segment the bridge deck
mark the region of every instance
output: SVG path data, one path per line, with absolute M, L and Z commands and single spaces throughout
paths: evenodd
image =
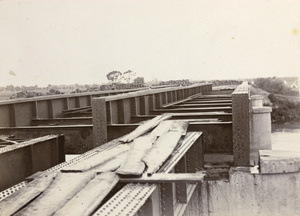
M 50 214 L 64 215 L 64 211 L 71 211 L 77 207 L 77 202 L 84 203 L 84 200 L 91 200 L 93 208 L 91 210 L 91 203 L 87 203 L 86 207 L 80 205 L 81 212 L 75 211 L 73 215 L 88 215 L 92 214 L 102 201 L 98 195 L 96 200 L 88 199 L 92 196 L 89 191 L 90 184 L 94 186 L 94 181 L 98 182 L 99 189 L 103 190 L 101 181 L 109 181 L 102 178 L 102 174 L 98 177 L 103 180 L 95 180 L 95 174 L 103 172 L 104 167 L 109 169 L 104 171 L 114 171 L 119 165 L 114 165 L 122 161 L 120 156 L 128 150 L 128 144 L 123 144 L 118 140 L 114 140 L 100 147 L 86 153 L 74 159 L 69 162 L 65 162 L 50 169 L 38 175 L 32 177 L 33 181 L 29 182 L 26 186 L 0 202 L 0 208 L 2 212 L 8 215 L 15 213 L 18 215 L 38 213 L 39 214 L 44 214 L 48 212 Z M 188 133 L 177 145 L 176 149 L 171 152 L 171 157 L 161 165 L 158 171 L 160 173 L 169 173 L 177 165 L 181 163 L 186 164 L 182 168 L 178 167 L 176 172 L 191 172 L 195 173 L 197 169 L 203 168 L 203 156 L 198 156 L 203 154 L 200 137 L 200 132 Z M 195 176 L 194 181 L 203 179 L 203 174 Z M 147 190 L 147 195 L 143 195 L 146 200 L 151 193 Z M 128 186 L 118 192 L 125 193 Z M 135 185 L 131 189 L 132 192 L 140 189 L 134 189 Z M 189 156 L 191 160 L 184 161 Z M 176 178 L 174 178 L 171 182 L 176 182 Z M 114 154 L 117 160 L 112 159 Z M 79 196 L 82 200 L 77 200 Z M 179 182 L 181 185 L 186 183 Z M 107 196 L 102 195 L 103 199 Z M 112 184 L 110 184 L 112 190 L 113 189 Z M 190 189 L 187 186 L 185 190 Z M 71 198 L 76 195 L 77 198 Z M 136 208 L 139 205 L 134 204 Z M 123 211 L 127 209 L 118 209 Z M 52 197 L 56 197 L 55 201 Z M 163 134 L 160 136 L 167 136 Z M 109 200 L 106 204 L 111 202 Z M 121 155 L 116 152 L 117 150 Z M 23 209 L 23 205 L 26 205 Z M 133 212 L 132 208 L 130 211 Z M 143 145 L 143 143 L 138 144 Z
M 157 93 L 148 94 L 144 91 L 137 94 L 118 95 L 105 98 L 95 98 L 90 111 L 90 106 L 84 106 L 80 108 L 62 109 L 60 117 L 51 118 L 37 118 L 33 116 L 31 123 L 34 127 L 28 126 L 9 128 L 0 128 L 0 134 L 30 130 L 37 135 L 37 131 L 64 131 L 66 138 L 66 148 L 69 152 L 75 146 L 76 150 L 71 153 L 75 153 L 79 149 L 85 153 L 69 161 L 60 164 L 38 175 L 30 177 L 27 182 L 20 184 L 13 196 L 9 196 L 0 203 L 0 208 L 20 214 L 33 214 L 38 209 L 41 213 L 46 211 L 43 207 L 48 203 L 52 203 L 47 211 L 60 215 L 64 215 L 73 206 L 80 206 L 80 201 L 75 199 L 75 193 L 84 200 L 90 200 L 83 209 L 89 215 L 104 215 L 108 212 L 115 211 L 121 215 L 126 213 L 130 215 L 155 215 L 159 214 L 172 215 L 182 215 L 195 195 L 197 185 L 188 181 L 200 182 L 205 173 L 197 171 L 205 169 L 209 172 L 205 176 L 212 179 L 221 179 L 228 177 L 228 167 L 233 164 L 233 157 L 232 104 L 231 95 L 202 95 L 191 89 L 166 91 L 161 90 Z M 176 149 L 172 151 L 170 157 L 164 157 L 163 162 L 151 172 L 144 172 L 138 176 L 125 177 L 123 173 L 117 171 L 121 161 L 129 154 L 132 144 L 121 144 L 118 138 L 134 130 L 145 121 L 155 117 L 160 114 L 171 115 L 170 121 L 189 122 L 186 135 L 182 134 L 183 138 L 176 141 L 177 145 Z M 99 186 L 96 182 L 102 181 L 101 173 L 109 171 L 113 173 L 112 179 L 117 179 L 117 184 L 107 192 L 97 194 L 90 190 L 91 185 Z M 57 188 L 59 184 L 51 184 L 45 176 L 51 177 L 52 173 L 60 174 L 57 178 L 62 182 L 75 176 L 81 176 L 82 180 L 75 182 L 73 186 L 63 183 L 67 189 L 63 195 Z M 226 155 L 225 166 L 224 160 L 220 160 L 219 173 L 212 171 L 215 166 L 215 158 L 220 159 L 220 155 Z M 176 139 L 178 135 L 173 131 L 167 140 Z M 31 190 L 35 183 L 42 185 L 39 190 Z M 53 200 L 53 191 L 59 194 L 60 199 Z M 34 191 L 23 197 L 22 187 L 26 186 L 23 191 Z M 74 207 L 74 215 L 83 213 Z M 204 154 L 209 163 L 204 166 Z M 21 199 L 18 205 L 12 205 L 17 199 Z M 151 160 L 151 166 L 147 164 L 148 168 L 158 162 Z M 2 206 L 15 206 L 9 210 Z M 89 195 L 94 197 L 96 199 L 88 199 Z M 131 167 L 140 167 L 139 163 Z M 175 173 L 187 175 L 178 175 L 174 178 Z M 99 139 L 103 140 L 95 145 Z M 166 154 L 159 151 L 159 155 Z M 119 150 L 119 155 L 114 151 Z M 130 164 L 135 160 L 129 160 Z M 167 175 L 156 175 L 158 173 Z M 124 202 L 125 197 L 128 202 Z M 93 207 L 88 207 L 91 203 Z M 82 115 L 86 117 L 77 117 Z M 27 196 L 26 200 L 22 199 Z

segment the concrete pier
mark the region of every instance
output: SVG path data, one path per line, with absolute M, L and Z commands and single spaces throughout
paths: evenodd
M 259 95 L 255 95 L 251 96 L 252 113 L 251 124 L 251 133 L 250 156 L 250 160 L 252 165 L 257 165 L 258 163 L 258 156 L 259 158 L 258 151 L 261 150 L 271 150 L 272 147 L 271 142 L 271 116 L 272 108 L 270 107 L 264 107 L 262 102 L 263 96 Z

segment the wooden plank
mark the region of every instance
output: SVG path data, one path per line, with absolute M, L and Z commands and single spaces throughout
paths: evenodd
M 106 162 L 114 158 L 123 153 L 127 152 L 130 148 L 128 144 L 122 144 L 124 145 L 119 145 L 115 147 L 100 152 L 80 162 L 66 168 L 62 169 L 62 172 L 83 172 L 91 169 L 105 163 Z
M 92 169 L 98 174 L 105 172 L 109 172 L 116 171 L 124 162 L 126 158 L 127 154 L 127 152 L 124 152 L 122 153 L 108 161 Z
M 158 126 L 154 128 L 151 132 L 151 135 L 158 137 L 168 132 L 171 127 L 173 123 L 173 121 L 171 120 L 167 120 L 160 122 Z
M 153 136 L 147 135 L 148 136 L 143 136 L 138 138 L 134 140 L 128 153 L 125 161 L 121 166 L 116 172 L 121 175 L 132 175 L 141 176 L 145 169 L 145 164 L 142 160 L 142 158 L 145 154 L 152 146 L 153 143 L 156 138 L 157 137 Z
M 172 131 L 165 134 L 158 138 L 158 140 L 154 143 L 152 147 L 148 152 L 145 157 L 141 158 L 146 164 L 148 168 L 146 172 L 150 175 L 152 174 L 159 169 L 159 168 L 163 163 L 170 155 L 173 151 L 182 135 L 182 131 Z
M 188 121 L 184 121 L 180 120 L 182 121 L 173 121 L 172 125 L 171 126 L 170 131 L 180 131 L 182 135 L 186 135 L 189 124 L 189 122 Z
M 171 118 L 171 115 L 159 115 L 161 116 L 157 116 L 154 118 L 145 122 L 145 123 L 141 125 L 129 134 L 125 136 L 124 136 L 119 140 L 122 142 L 127 143 L 125 142 L 130 142 L 136 138 L 144 134 L 149 131 L 153 128 L 155 127 L 161 122 L 167 119 Z
M 40 176 L 29 183 L 24 187 L 17 191 L 0 202 L 0 215 L 10 215 L 14 214 L 19 210 L 22 208 L 32 200 L 41 194 L 48 186 L 53 180 L 57 174 L 57 172 L 49 172 Z
M 154 141 L 159 137 L 171 130 L 172 131 L 177 131 L 177 130 L 182 132 L 182 134 L 185 134 L 187 130 L 188 122 L 167 121 L 163 121 L 149 134 L 145 136 L 135 139 L 131 145 L 131 148 L 124 163 L 122 165 L 117 171 L 118 174 L 123 175 L 128 175 L 141 176 L 144 171 L 146 167 L 144 161 L 143 163 L 142 159 L 147 151 L 151 148 Z
M 66 216 L 64 215 L 80 216 L 89 215 L 93 213 L 96 208 L 100 205 L 103 200 L 119 181 L 119 178 L 117 174 L 112 172 L 106 172 L 98 175 L 93 179 L 78 193 L 55 214 L 55 216 Z
M 150 176 L 146 175 L 148 174 L 143 174 L 141 177 L 137 178 L 122 178 L 121 177 L 120 182 L 129 183 L 175 183 L 188 182 L 192 183 L 199 182 L 203 181 L 204 177 L 207 174 L 204 172 L 198 172 L 196 173 L 155 173 Z
M 147 151 L 151 148 L 153 143 L 157 137 L 169 131 L 177 131 L 181 132 L 181 135 L 185 135 L 187 130 L 188 124 L 188 122 L 180 121 L 174 121 L 166 122 L 167 121 L 160 123 L 158 127 L 153 130 L 149 135 L 142 137 L 137 138 L 133 143 L 132 142 L 131 148 L 124 163 L 117 171 L 118 174 L 123 175 L 132 175 L 141 176 L 144 171 L 146 166 L 142 159 Z
M 33 215 L 52 215 L 61 208 L 72 198 L 84 187 L 85 187 L 90 180 L 95 177 L 94 172 L 86 172 L 84 173 L 59 173 L 56 177 L 40 196 L 16 214 L 16 216 Z
M 185 137 L 182 142 L 180 146 L 174 151 L 167 162 L 163 164 L 164 165 L 160 168 L 158 172 L 161 173 L 168 173 L 172 171 L 172 170 L 179 162 L 186 153 L 191 147 L 199 138 L 203 133 L 201 132 L 189 132 Z
M 3 141 L 8 144 L 18 144 L 19 142 L 11 140 L 9 137 L 10 136 L 4 135 L 0 135 L 0 140 Z

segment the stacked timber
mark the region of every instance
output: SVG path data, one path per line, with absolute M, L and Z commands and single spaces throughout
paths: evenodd
M 147 174 L 150 175 L 157 171 L 163 163 L 171 154 L 177 145 L 182 136 L 186 134 L 188 126 L 188 122 L 184 121 L 163 121 L 151 132 L 143 136 L 136 138 L 133 142 L 130 150 L 125 161 L 122 165 L 116 172 L 121 175 L 132 175 L 141 176 L 144 172 L 147 166 Z M 142 131 L 148 130 L 150 126 L 148 123 L 152 121 L 153 124 L 156 124 L 159 119 L 156 119 L 156 122 L 151 120 L 147 123 L 130 134 L 124 138 L 124 137 L 120 140 L 124 141 L 125 140 L 130 140 Z
M 13 194 L 0 202 L 0 215 L 90 215 L 96 210 L 115 187 L 120 180 L 125 177 L 130 178 L 141 179 L 153 176 L 153 180 L 156 181 L 160 178 L 170 181 L 176 179 L 176 174 L 155 176 L 159 169 L 178 146 L 181 140 L 187 133 L 188 121 L 169 121 L 170 115 L 161 115 L 144 123 L 131 133 L 117 140 L 111 142 L 114 144 L 101 151 L 96 150 L 93 155 L 83 160 L 60 169 L 59 171 L 47 172 L 43 172 L 37 176 L 23 188 Z M 188 180 L 202 179 L 203 177 L 196 174 L 193 176 L 179 174 L 179 178 Z

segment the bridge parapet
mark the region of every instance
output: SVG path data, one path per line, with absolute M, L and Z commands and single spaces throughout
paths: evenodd
M 138 89 L 131 89 L 129 90 L 114 90 L 94 92 L 73 94 L 54 95 L 50 96 L 44 96 L 31 98 L 17 99 L 13 99 L 5 101 L 0 101 L 0 127 L 10 127 L 31 126 L 32 119 L 47 118 L 58 118 L 63 117 L 63 110 L 66 110 L 91 106 L 91 101 L 93 97 L 98 97 L 111 95 L 130 92 L 140 90 Z
M 39 171 L 42 171 L 50 168 L 53 166 L 65 161 L 64 146 L 64 135 L 49 135 L 25 141 L 4 147 L 0 149 L 0 171 L 1 175 L 0 182 L 0 191 L 12 186 L 17 183 L 23 181 L 25 177 L 27 177 Z
M 232 115 L 233 143 L 233 152 L 235 165 L 241 166 L 250 165 L 250 145 L 251 141 L 250 130 L 250 114 L 251 110 L 250 103 L 250 93 L 248 85 L 248 82 L 244 82 L 238 86 L 232 94 L 232 111 L 233 117 Z
M 233 132 L 233 150 L 235 165 L 240 166 L 251 166 L 259 164 L 259 150 L 271 150 L 271 119 L 270 114 L 272 110 L 271 107 L 264 107 L 262 101 L 263 96 L 257 95 L 252 95 L 250 98 L 250 93 L 249 89 L 248 82 L 243 82 L 232 94 Z
M 108 133 L 107 129 L 107 125 L 122 124 L 128 124 L 132 123 L 132 117 L 147 115 L 152 111 L 158 109 L 167 104 L 174 102 L 183 100 L 193 95 L 201 93 L 209 93 L 212 89 L 212 84 L 199 84 L 183 87 L 175 87 L 160 89 L 154 89 L 111 96 L 95 98 L 92 99 L 93 131 L 93 142 L 94 148 L 102 144 L 107 142 Z

